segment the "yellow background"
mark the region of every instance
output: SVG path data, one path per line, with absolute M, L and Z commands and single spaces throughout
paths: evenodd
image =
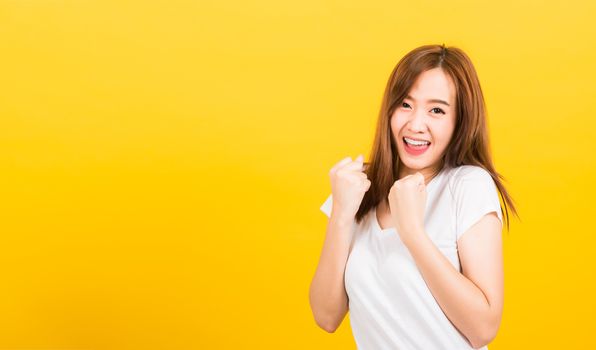
M 513 219 L 510 233 L 504 232 L 506 285 L 505 308 L 501 328 L 490 349 L 594 349 L 596 231 L 593 212 L 596 180 L 594 89 L 596 53 L 593 1 L 419 1 L 415 2 L 305 1 L 95 1 L 7 0 L 0 2 L 0 129 L 1 229 L 0 348 L 123 349 L 355 349 L 348 317 L 334 335 L 317 328 L 308 304 L 308 289 L 322 246 L 327 217 L 318 209 L 330 192 L 328 169 L 344 156 L 368 155 L 383 90 L 392 68 L 403 55 L 419 45 L 444 43 L 465 49 L 476 66 L 486 98 L 494 159 L 520 209 L 521 221 Z

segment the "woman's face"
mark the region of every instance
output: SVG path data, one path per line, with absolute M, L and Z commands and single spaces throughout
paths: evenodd
M 451 139 L 455 126 L 456 117 L 455 98 L 455 87 L 450 77 L 443 72 L 441 68 L 435 68 L 421 73 L 409 92 L 407 97 L 397 107 L 391 117 L 390 123 L 393 136 L 396 141 L 400 163 L 398 167 L 399 171 L 398 178 L 421 171 L 428 183 L 430 177 L 437 171 L 442 157 Z M 408 138 L 430 142 L 429 146 L 416 147 L 407 145 L 403 138 Z

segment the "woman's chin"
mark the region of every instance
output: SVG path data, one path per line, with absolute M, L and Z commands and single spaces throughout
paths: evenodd
M 433 164 L 433 163 L 428 161 L 427 159 L 423 159 L 419 158 L 413 159 L 407 155 L 404 157 L 400 158 L 401 163 L 406 166 L 406 167 L 415 171 L 420 170 L 427 168 Z

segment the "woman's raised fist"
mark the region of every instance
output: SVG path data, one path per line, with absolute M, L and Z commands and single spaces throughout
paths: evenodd
M 331 184 L 333 201 L 332 208 L 332 213 L 346 219 L 350 219 L 354 218 L 359 208 L 365 193 L 370 187 L 371 183 L 364 172 L 363 156 L 359 155 L 354 161 L 351 157 L 346 157 L 333 166 L 329 172 Z

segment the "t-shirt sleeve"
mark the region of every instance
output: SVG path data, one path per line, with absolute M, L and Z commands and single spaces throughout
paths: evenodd
M 320 208 L 320 210 L 324 213 L 329 217 L 330 217 L 332 208 L 332 194 L 330 194 Z
M 482 168 L 477 166 L 472 166 L 464 168 L 460 177 L 459 175 L 454 190 L 456 225 L 456 241 L 471 227 L 487 214 L 495 211 L 503 227 L 503 222 L 500 204 L 497 187 L 489 172 Z

